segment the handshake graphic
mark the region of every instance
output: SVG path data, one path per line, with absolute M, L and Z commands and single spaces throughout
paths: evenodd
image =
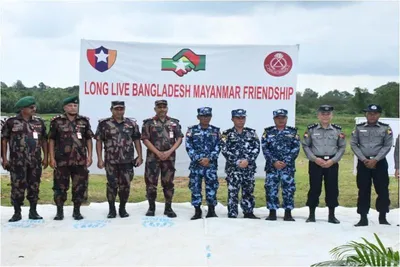
M 172 71 L 176 74 L 181 77 L 183 76 L 192 70 L 197 71 L 201 70 L 205 70 L 206 59 L 206 55 L 199 55 L 195 54 L 192 50 L 186 48 L 181 50 L 175 55 L 171 58 L 161 58 L 161 71 Z

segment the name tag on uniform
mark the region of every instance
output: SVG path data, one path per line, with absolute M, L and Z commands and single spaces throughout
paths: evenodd
M 82 139 L 82 135 L 79 131 L 77 134 L 77 138 L 80 139 Z
M 360 132 L 367 132 L 367 130 L 360 130 Z
M 33 132 L 33 137 L 34 139 L 38 139 L 38 133 L 37 132 Z
M 318 136 L 321 134 L 319 133 L 315 133 L 312 135 Z
M 172 138 L 174 138 L 174 134 L 171 130 L 169 133 L 169 137 Z

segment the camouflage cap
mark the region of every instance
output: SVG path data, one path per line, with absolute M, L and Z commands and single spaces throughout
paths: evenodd
M 63 101 L 63 106 L 64 106 L 71 103 L 78 104 L 79 104 L 79 97 L 77 96 L 72 96 L 65 98 Z
M 331 106 L 329 105 L 321 105 L 318 109 L 317 111 L 320 112 L 331 112 L 335 109 Z
M 280 109 L 273 111 L 273 116 L 274 118 L 280 116 L 287 117 L 288 111 L 285 109 Z
M 111 104 L 111 108 L 124 107 L 125 107 L 125 105 L 124 101 L 112 101 Z
M 211 116 L 212 114 L 212 108 L 208 107 L 200 107 L 202 108 L 198 108 L 197 111 L 198 115 L 201 116 Z
M 237 110 L 233 110 L 231 111 L 232 117 L 244 117 L 248 116 L 246 114 L 246 110 L 242 109 L 235 109 Z
M 163 104 L 161 105 L 168 105 L 168 104 L 167 100 L 156 100 L 155 102 L 155 106 Z
M 36 104 L 35 98 L 32 96 L 27 96 L 22 98 L 17 101 L 14 107 L 17 109 L 19 109 L 31 106 L 32 105 Z
M 362 111 L 367 112 L 376 112 L 381 113 L 382 111 L 382 107 L 378 105 L 374 104 L 369 104 L 367 108 Z

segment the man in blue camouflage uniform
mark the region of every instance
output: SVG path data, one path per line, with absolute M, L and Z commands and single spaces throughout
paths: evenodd
M 253 213 L 255 202 L 253 192 L 254 192 L 255 180 L 254 175 L 256 171 L 256 160 L 260 151 L 260 141 L 255 130 L 244 126 L 246 121 L 246 111 L 242 109 L 235 110 L 232 110 L 232 120 L 235 126 L 223 132 L 221 138 L 221 151 L 226 160 L 225 171 L 227 175 L 226 179 L 228 186 L 228 218 L 237 218 L 238 214 L 238 194 L 241 187 L 242 189 L 242 194 L 241 207 L 244 214 L 244 218 L 259 219 Z
M 296 189 L 294 177 L 295 171 L 295 161 L 298 156 L 300 149 L 300 143 L 296 128 L 287 126 L 287 110 L 283 109 L 279 109 L 274 111 L 273 110 L 273 115 L 275 126 L 271 126 L 265 129 L 261 141 L 262 150 L 266 161 L 265 169 L 266 173 L 265 187 L 267 206 L 270 212 L 266 220 L 277 220 L 276 211 L 279 207 L 278 191 L 279 191 L 280 182 L 282 187 L 283 205 L 281 206 L 285 209 L 284 220 L 287 221 L 295 221 L 291 215 L 291 211 L 294 207 L 294 194 Z
M 215 207 L 217 204 L 217 200 L 216 196 L 219 185 L 217 175 L 218 159 L 220 151 L 220 133 L 219 128 L 209 124 L 212 117 L 212 109 L 209 107 L 204 107 L 197 110 L 200 123 L 196 125 L 189 127 L 186 134 L 186 150 L 191 160 L 190 166 L 189 187 L 192 193 L 192 204 L 195 208 L 195 214 L 191 219 L 193 220 L 201 218 L 202 214 L 201 206 L 202 200 L 202 178 L 205 177 L 206 195 L 206 199 L 208 206 L 207 218 L 212 217 L 218 217 L 215 213 Z

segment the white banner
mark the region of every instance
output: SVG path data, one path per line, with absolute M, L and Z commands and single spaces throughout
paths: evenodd
M 169 116 L 180 120 L 184 135 L 188 127 L 197 123 L 197 107 L 208 106 L 214 110 L 211 124 L 221 128 L 221 132 L 234 126 L 231 120 L 231 110 L 240 108 L 247 109 L 246 127 L 255 128 L 260 139 L 264 128 L 273 125 L 272 111 L 281 108 L 288 109 L 288 125 L 295 126 L 295 108 L 299 45 L 270 46 L 266 45 L 184 45 L 82 40 L 81 45 L 80 70 L 80 113 L 89 117 L 94 132 L 100 118 L 111 117 L 110 106 L 112 100 L 125 100 L 126 110 L 125 116 L 137 119 L 140 129 L 144 119 L 154 116 L 154 101 L 160 99 L 167 99 L 169 107 Z M 177 151 L 176 164 L 176 176 L 188 176 L 189 159 L 185 149 L 185 139 Z M 265 160 L 261 152 L 257 160 L 258 167 L 256 176 L 264 177 Z M 225 161 L 224 157 L 220 153 L 218 175 L 224 177 Z M 90 169 L 91 173 L 106 173 L 96 168 L 97 160 L 94 153 L 94 164 Z M 144 175 L 144 164 L 135 170 L 135 175 Z M 143 145 L 144 159 L 146 156 L 146 149 Z

